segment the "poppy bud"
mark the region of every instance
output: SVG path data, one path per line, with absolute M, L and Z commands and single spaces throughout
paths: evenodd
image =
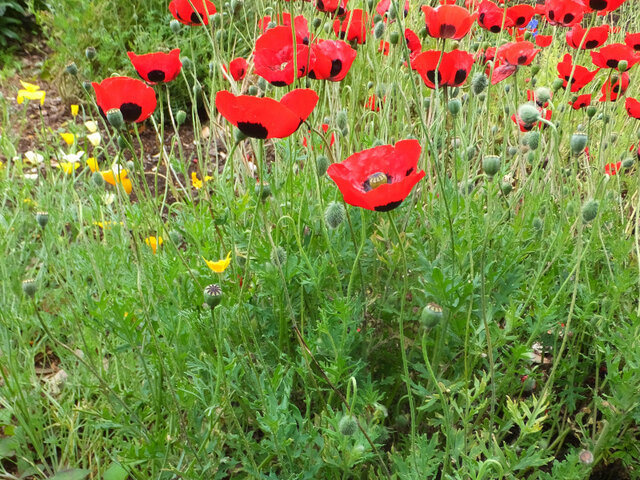
M 326 156 L 322 155 L 316 158 L 316 167 L 317 173 L 320 178 L 322 176 L 326 173 L 329 166 L 329 160 Z
M 344 205 L 341 203 L 333 201 L 329 204 L 326 209 L 324 215 L 326 224 L 330 229 L 334 229 L 338 227 L 344 220 L 346 215 Z
M 483 171 L 492 179 L 495 175 L 500 169 L 501 164 L 501 160 L 499 156 L 493 155 L 489 155 L 484 157 L 482 163 Z
M 170 22 L 170 28 L 174 34 L 175 34 L 179 33 L 181 29 L 181 25 L 179 21 L 175 19 L 172 19 Z
M 592 452 L 588 450 L 581 450 L 579 453 L 579 459 L 582 464 L 587 465 L 591 465 L 594 461 L 594 456 Z
M 262 190 L 261 197 L 262 200 L 266 200 L 271 194 L 271 188 L 269 184 L 265 182 L 257 182 L 255 186 L 255 191 L 256 195 L 259 195 Z
M 234 138 L 235 143 L 239 143 L 247 138 L 247 136 L 241 131 L 237 128 L 234 128 L 233 132 Z
M 591 105 L 587 107 L 586 112 L 589 117 L 589 118 L 593 118 L 597 112 L 597 111 L 596 107 Z
M 390 43 L 394 45 L 398 44 L 400 37 L 399 33 L 396 31 L 395 31 L 391 33 L 389 39 Z
M 629 157 L 623 160 L 622 165 L 623 168 L 628 169 L 632 168 L 635 162 L 633 158 Z
M 216 307 L 220 302 L 222 300 L 223 294 L 221 287 L 217 284 L 211 284 L 204 288 L 204 299 L 208 306 L 212 309 Z
M 618 71 L 623 72 L 625 72 L 627 69 L 628 71 L 628 64 L 627 60 L 620 60 L 618 64 Z
M 392 2 L 389 7 L 388 12 L 388 18 L 392 20 L 395 20 L 397 16 L 397 12 L 395 7 L 395 3 L 393 2 Z
M 581 154 L 584 150 L 587 144 L 588 138 L 587 134 L 583 132 L 576 132 L 571 136 L 570 143 L 571 150 L 574 155 Z
M 531 75 L 534 76 L 540 71 L 540 66 L 538 65 L 532 65 L 531 68 Z
M 118 146 L 121 149 L 125 149 L 127 146 L 127 141 L 125 137 L 121 135 L 120 135 L 117 140 Z
M 504 89 L 505 93 L 509 93 L 511 89 L 511 86 L 507 84 L 507 85 L 504 86 Z
M 254 96 L 255 96 L 258 94 L 259 90 L 257 86 L 253 85 L 251 85 L 248 90 L 248 94 Z
M 88 90 L 92 88 L 91 82 L 85 81 L 81 83 L 84 90 Z
M 429 109 L 430 107 L 431 99 L 428 97 L 427 97 L 423 99 L 423 108 L 425 109 Z
M 325 22 L 325 23 L 323 27 L 323 31 L 324 29 L 325 33 L 330 33 L 331 29 L 332 31 L 332 26 L 331 22 Z
M 467 148 L 466 155 L 468 160 L 471 160 L 476 156 L 477 152 L 476 148 L 474 146 L 470 146 Z
M 556 92 L 563 86 L 563 80 L 559 78 L 556 78 L 552 83 L 552 89 L 555 93 Z
M 179 110 L 176 114 L 176 122 L 178 126 L 182 125 L 186 120 L 186 112 L 183 110 Z
M 373 30 L 374 36 L 377 39 L 381 39 L 384 34 L 385 27 L 384 22 L 380 21 L 381 22 L 376 23 Z
M 533 228 L 537 231 L 541 231 L 543 227 L 543 222 L 541 218 L 539 217 L 534 217 L 532 224 Z
M 549 101 L 551 98 L 551 92 L 549 88 L 545 87 L 540 87 L 535 90 L 534 96 L 535 95 L 536 102 L 540 105 L 542 105 Z
M 105 182 L 103 175 L 99 172 L 97 171 L 93 173 L 92 177 L 92 181 L 95 186 L 100 188 L 104 186 Z
M 441 306 L 435 303 L 430 303 L 423 308 L 420 319 L 421 324 L 426 328 L 432 328 L 438 325 L 442 321 L 443 315 L 443 310 Z
M 515 156 L 517 153 L 517 148 L 513 146 L 510 146 L 507 151 L 508 155 L 511 157 Z
M 313 20 L 312 25 L 314 29 L 318 29 L 320 26 L 322 22 L 323 21 L 319 18 L 321 17 L 315 17 Z
M 358 428 L 357 423 L 354 417 L 350 415 L 346 415 L 341 418 L 339 425 L 339 429 L 340 433 L 346 436 L 351 436 L 356 433 Z
M 420 36 L 422 39 L 426 39 L 428 34 L 428 31 L 426 27 L 423 27 L 420 31 Z
M 197 81 L 196 82 L 193 86 L 193 93 L 195 97 L 198 97 L 202 92 L 202 88 L 201 84 Z
M 179 57 L 182 64 L 182 69 L 186 71 L 187 70 L 191 70 L 193 66 L 193 64 L 189 57 L 187 56 Z
M 502 192 L 505 196 L 509 194 L 513 189 L 513 187 L 511 183 L 509 182 L 502 182 L 500 186 Z
M 588 223 L 595 219 L 597 215 L 598 211 L 598 202 L 594 200 L 589 200 L 583 205 L 582 210 L 582 216 L 584 223 Z
M 524 34 L 524 39 L 528 41 L 530 41 L 533 37 L 533 35 L 531 31 L 527 30 Z
M 45 228 L 49 220 L 49 214 L 46 212 L 37 212 L 36 215 L 36 220 L 38 224 L 39 224 L 41 228 Z
M 450 113 L 454 116 L 455 116 L 460 112 L 461 108 L 461 103 L 459 99 L 456 98 L 452 99 L 448 102 L 448 109 Z
M 488 80 L 487 76 L 483 73 L 477 72 L 473 77 L 471 83 L 473 93 L 477 95 L 481 93 L 487 88 L 488 84 Z
M 519 107 L 517 112 L 518 116 L 522 121 L 524 123 L 530 125 L 540 120 L 540 113 L 537 108 L 532 105 L 527 103 L 528 104 L 523 104 Z
M 336 121 L 336 123 L 339 129 L 343 129 L 347 128 L 347 125 L 348 119 L 346 111 L 342 110 L 337 114 Z
M 22 282 L 22 288 L 23 292 L 25 295 L 30 297 L 34 297 L 37 290 L 37 286 L 34 279 L 27 279 Z
M 284 248 L 280 246 L 276 246 L 271 252 L 270 256 L 270 260 L 273 265 L 277 267 L 279 266 L 282 267 L 286 264 L 287 260 L 287 253 Z
M 231 3 L 231 11 L 234 13 L 232 14 L 237 14 L 243 6 L 243 1 L 241 0 L 232 0 Z
M 530 131 L 525 134 L 523 141 L 524 141 L 526 145 L 528 145 L 531 150 L 535 150 L 538 148 L 540 139 L 540 133 L 536 131 Z
M 224 29 L 220 29 L 216 31 L 215 37 L 215 41 L 218 43 L 224 43 L 226 40 L 227 34 L 225 30 Z
M 117 129 L 119 129 L 124 125 L 124 121 L 122 113 L 119 108 L 112 108 L 107 113 L 107 119 L 110 125 Z
M 76 62 L 73 62 L 66 66 L 65 71 L 69 74 L 75 76 L 76 76 L 78 72 L 77 65 L 74 63 Z

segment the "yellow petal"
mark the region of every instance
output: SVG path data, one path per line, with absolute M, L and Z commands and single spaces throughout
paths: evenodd
M 213 271 L 217 273 L 221 273 L 225 271 L 228 267 L 230 263 L 231 259 L 231 252 L 229 252 L 226 258 L 221 260 L 215 261 L 210 261 L 203 257 L 208 267 Z
M 94 157 L 90 157 L 86 159 L 87 164 L 92 172 L 95 172 L 99 170 L 99 166 L 96 159 Z
M 84 123 L 85 126 L 90 133 L 94 133 L 97 132 L 98 128 L 97 123 L 94 121 L 88 121 Z
M 197 176 L 197 174 L 194 170 L 191 175 L 192 180 L 192 184 L 194 188 L 199 189 L 203 187 L 203 183 Z
M 67 175 L 73 174 L 72 173 L 80 166 L 80 162 L 63 162 L 58 165 Z
M 101 136 L 99 132 L 95 132 L 90 134 L 86 137 L 89 142 L 95 147 L 99 146 L 101 142 Z
M 18 94 L 16 99 L 18 104 L 23 104 L 24 99 L 33 100 L 40 100 L 41 105 L 45 104 L 44 103 L 45 95 L 45 91 L 38 91 L 18 90 Z
M 70 106 L 71 114 L 74 118 L 78 115 L 79 111 L 79 105 L 73 104 Z
M 154 254 L 156 253 L 157 249 L 158 246 L 162 245 L 163 241 L 162 237 L 159 236 L 157 239 L 155 236 L 150 236 L 145 239 L 145 243 L 150 246 Z
M 25 90 L 29 91 L 30 92 L 34 92 L 40 90 L 40 87 L 37 85 L 22 81 L 21 79 L 20 82 Z
M 60 134 L 63 139 L 68 145 L 72 145 L 75 141 L 75 135 L 71 133 L 60 133 Z

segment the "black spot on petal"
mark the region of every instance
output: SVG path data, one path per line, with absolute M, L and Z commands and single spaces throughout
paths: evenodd
M 439 37 L 444 38 L 452 38 L 454 37 L 456 32 L 456 28 L 454 25 L 446 24 L 442 24 L 440 27 Z
M 396 208 L 401 204 L 403 200 L 397 200 L 399 201 L 394 201 L 389 203 L 385 205 L 379 206 L 374 207 L 375 211 L 384 212 L 392 210 Z
M 572 22 L 575 18 L 575 15 L 571 14 L 572 13 L 567 13 L 563 18 L 563 22 L 564 24 L 568 24 Z
M 330 77 L 334 77 L 338 75 L 342 70 L 342 61 L 339 59 L 334 59 L 331 66 Z
M 590 49 L 594 48 L 598 46 L 598 41 L 596 40 L 590 40 L 585 42 L 584 47 L 586 49 Z
M 151 71 L 150 71 L 147 76 L 148 80 L 151 82 L 160 82 L 164 81 L 165 77 L 165 72 L 161 70 L 156 69 Z
M 241 132 L 250 137 L 255 138 L 262 139 L 266 139 L 268 135 L 268 131 L 262 124 L 251 122 L 238 122 L 238 128 Z
M 193 12 L 190 17 L 190 19 L 191 23 L 196 24 L 201 24 L 202 22 L 202 20 L 199 14 L 195 12 Z
M 607 67 L 612 68 L 617 68 L 619 61 L 616 59 L 608 59 L 606 63 Z
M 278 87 L 285 86 L 288 84 L 284 81 L 275 80 L 277 81 L 272 81 L 270 82 L 272 85 Z
M 410 168 L 406 171 L 405 176 L 409 176 L 414 170 L 414 168 L 412 167 Z
M 499 33 L 501 29 L 500 26 L 496 25 L 492 25 L 489 30 L 493 33 Z
M 468 74 L 466 70 L 462 69 L 458 69 L 455 74 L 454 81 L 454 86 L 458 86 L 462 84 L 466 79 Z
M 142 107 L 134 103 L 127 102 L 120 105 L 120 110 L 123 116 L 124 122 L 135 122 L 140 116 L 142 112 Z
M 606 9 L 608 5 L 606 0 L 590 0 L 589 3 L 590 8 L 594 10 L 602 10 Z

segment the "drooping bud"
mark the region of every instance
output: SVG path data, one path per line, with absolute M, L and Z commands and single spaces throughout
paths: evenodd
M 345 209 L 343 204 L 339 202 L 334 202 L 329 203 L 326 209 L 324 215 L 327 226 L 332 229 L 336 228 L 344 221 L 345 217 Z
M 352 415 L 346 415 L 341 418 L 339 425 L 339 430 L 343 435 L 347 436 L 351 436 L 356 433 L 358 428 L 357 423 L 355 419 Z
M 526 124 L 530 125 L 540 120 L 541 115 L 538 109 L 532 105 L 527 103 L 528 104 L 522 104 L 518 109 L 518 117 Z

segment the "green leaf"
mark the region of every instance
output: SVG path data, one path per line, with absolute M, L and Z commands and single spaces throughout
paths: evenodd
M 124 480 L 128 477 L 128 473 L 119 463 L 112 463 L 108 469 L 105 472 L 103 476 L 103 480 Z
M 15 450 L 18 446 L 18 440 L 14 437 L 0 438 L 0 459 L 8 457 L 15 455 Z
M 69 469 L 71 470 L 66 470 L 58 472 L 52 477 L 48 480 L 83 480 L 88 477 L 91 471 L 84 469 Z

